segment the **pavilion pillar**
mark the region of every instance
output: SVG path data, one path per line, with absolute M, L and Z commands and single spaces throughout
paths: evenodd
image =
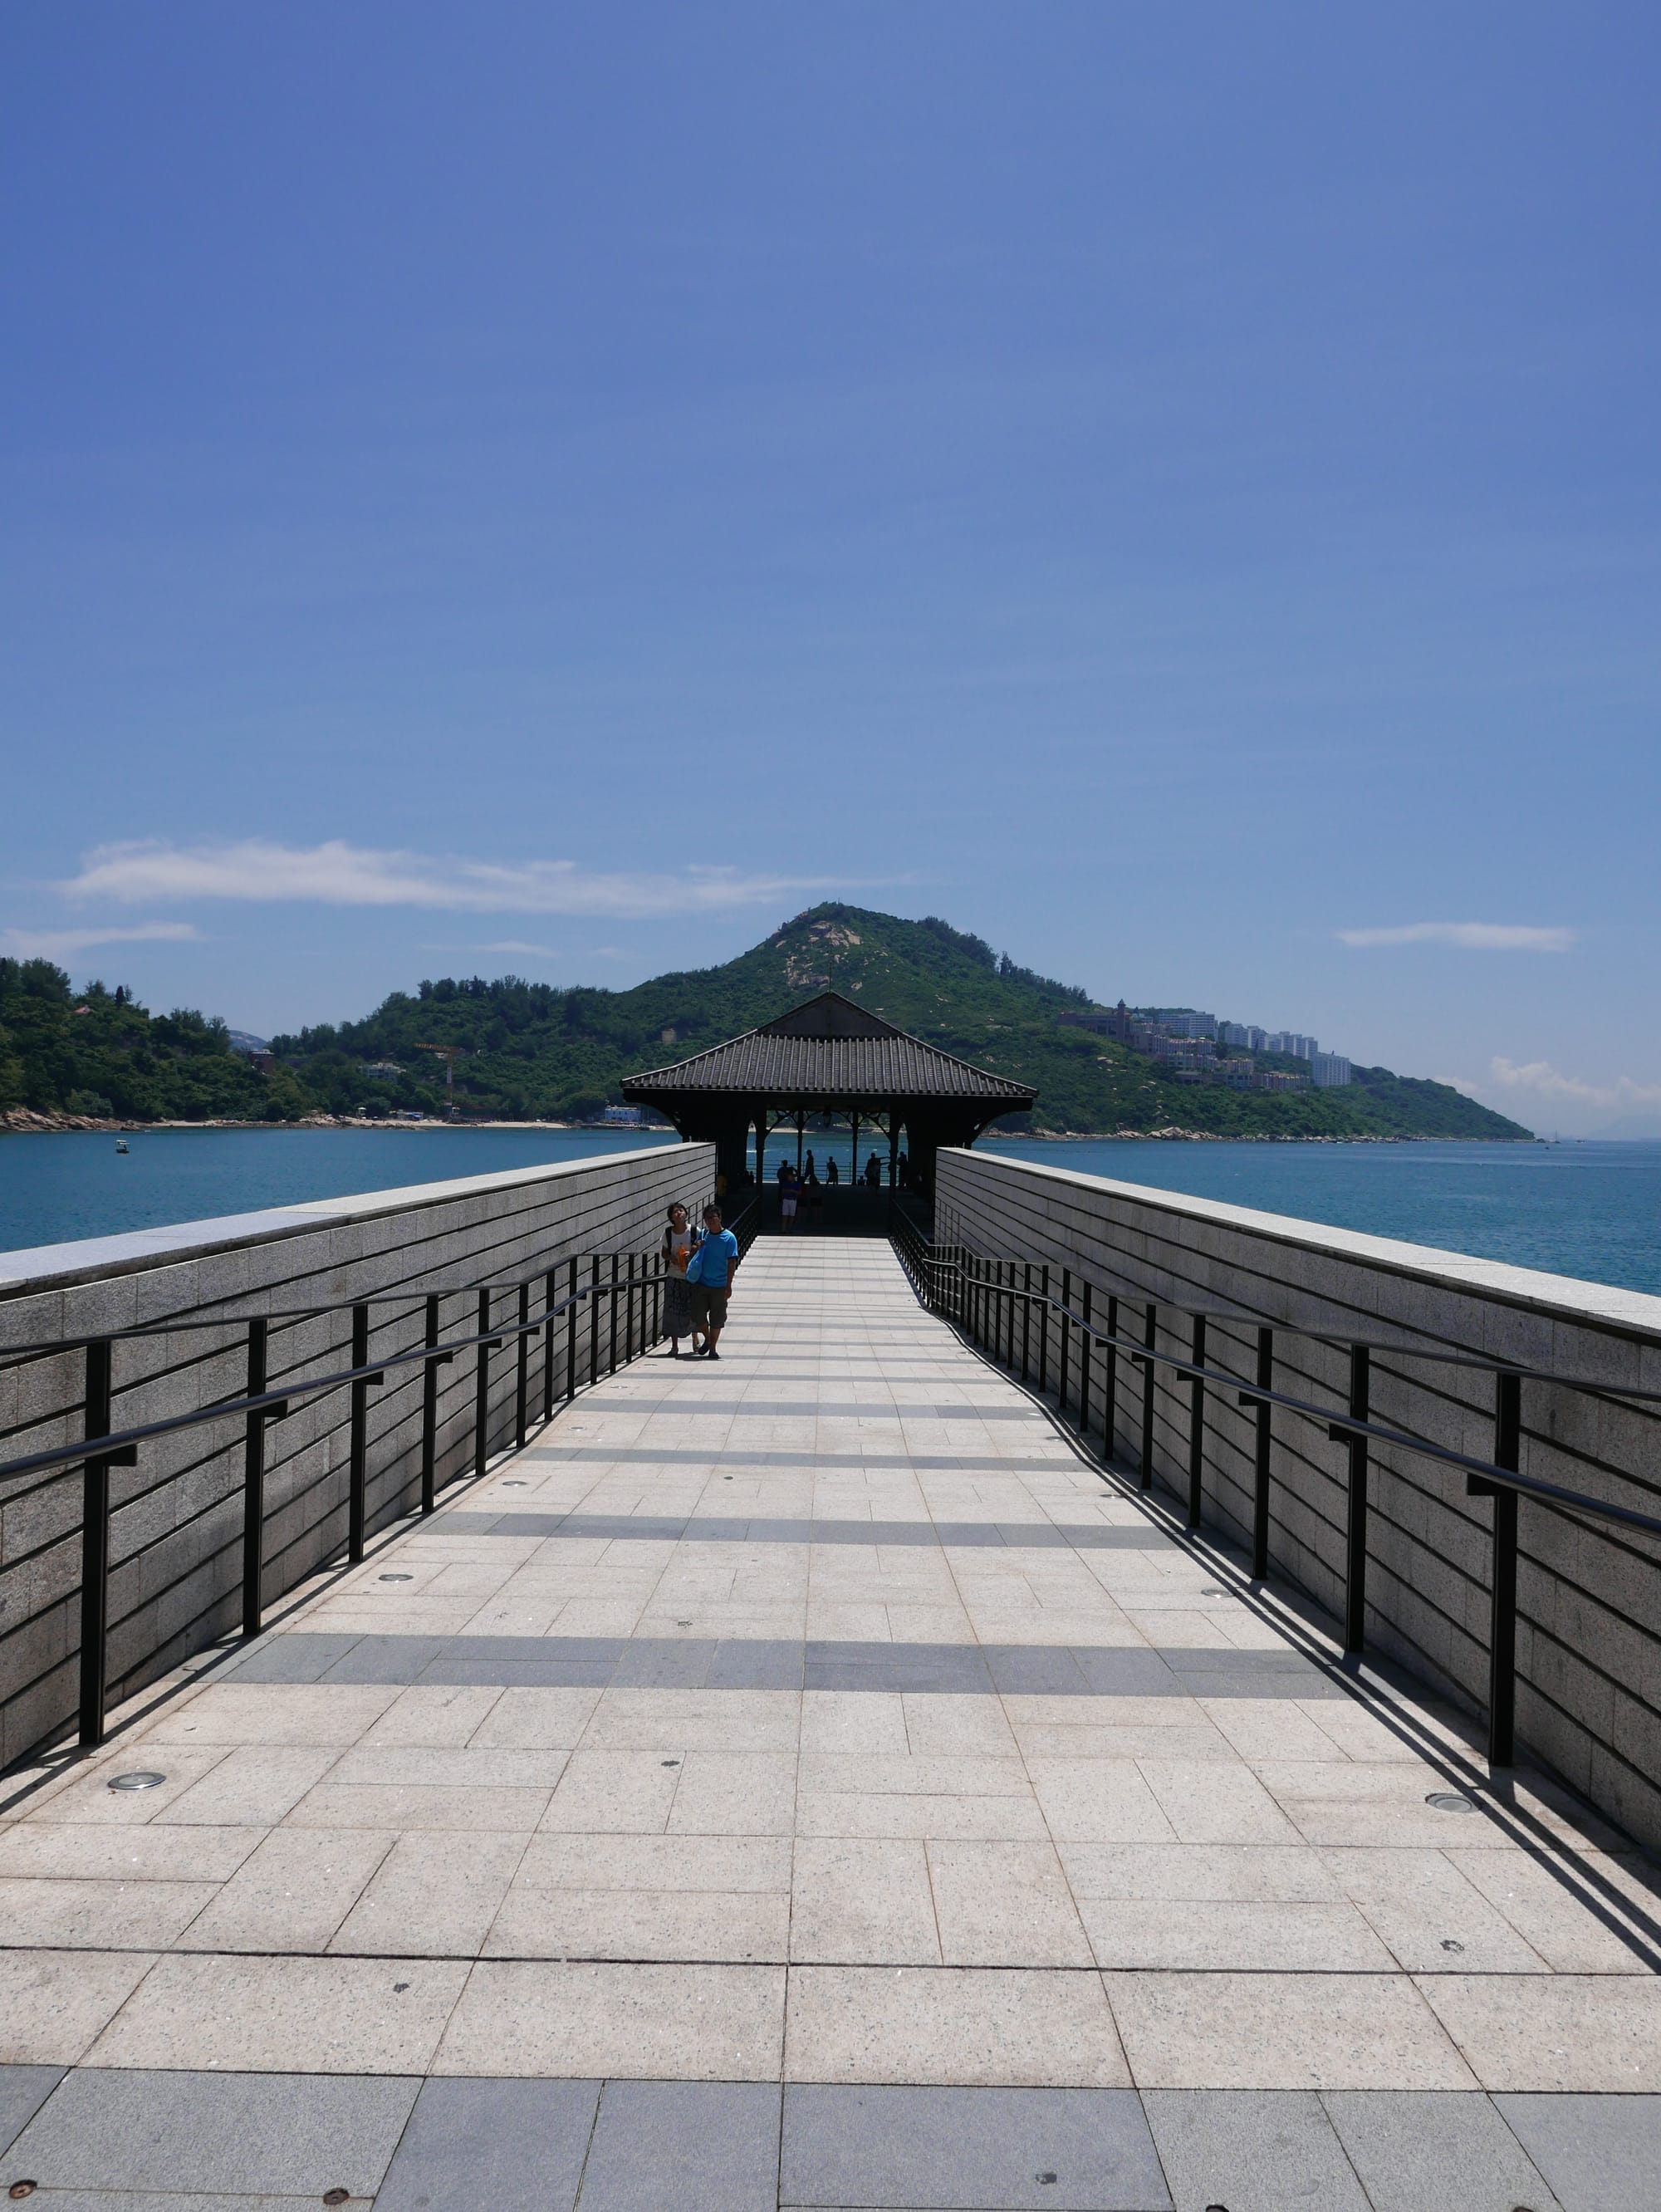
M 898 1162 L 900 1121 L 898 1109 L 891 1103 L 888 1114 L 889 1133 L 889 1188 L 891 1192 L 898 1186 Z

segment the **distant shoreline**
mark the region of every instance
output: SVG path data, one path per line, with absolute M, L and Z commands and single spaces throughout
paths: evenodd
M 631 1137 L 675 1133 L 659 1124 L 635 1127 L 559 1121 L 472 1120 L 451 1122 L 434 1118 L 416 1121 L 318 1115 L 285 1122 L 233 1119 L 136 1121 L 39 1113 L 19 1109 L 0 1115 L 0 1135 L 71 1133 L 142 1134 L 161 1131 L 280 1131 L 289 1133 L 323 1130 L 418 1134 L 435 1131 L 519 1131 Z M 1324 1133 L 1306 1135 L 1256 1131 L 1228 1133 L 1169 1127 L 1151 1130 L 985 1132 L 986 1137 L 1007 1144 L 1058 1145 L 1108 1142 L 1337 1146 L 1439 1144 L 1544 1144 L 1550 1140 L 1531 1135 L 1515 1138 L 1462 1137 L 1386 1133 Z

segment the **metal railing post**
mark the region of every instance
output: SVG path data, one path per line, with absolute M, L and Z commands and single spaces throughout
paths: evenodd
M 264 1412 L 253 1411 L 245 1417 L 242 1589 L 242 1634 L 247 1639 L 261 1632 L 263 1605 L 263 1523 L 264 1520 L 266 1420 Z M 264 1394 L 267 1389 L 269 1322 L 261 1316 L 249 1321 L 246 1395 L 252 1398 Z
M 1271 1407 L 1265 1397 L 1255 1401 L 1254 1475 L 1252 1569 L 1252 1578 L 1261 1583 L 1268 1575 L 1271 1447 Z M 1258 1328 L 1256 1384 L 1265 1392 L 1272 1387 L 1274 1331 L 1271 1327 Z
M 421 1510 L 424 1515 L 433 1512 L 436 1503 L 436 1449 L 439 1368 L 454 1355 L 425 1358 L 422 1366 L 422 1404 L 421 1457 Z M 424 1343 L 429 1352 L 435 1351 L 439 1340 L 439 1294 L 428 1292 L 425 1300 Z
M 555 1269 L 550 1268 L 546 1272 L 544 1282 L 543 1362 L 542 1420 L 544 1425 L 552 1419 L 555 1402 L 554 1360 L 555 1310 L 557 1301 L 557 1278 Z
M 615 1254 L 611 1257 L 609 1289 L 608 1297 L 609 1312 L 609 1374 L 615 1374 L 618 1364 L 618 1285 L 620 1275 L 620 1256 Z
M 1080 1341 L 1080 1374 L 1077 1428 L 1082 1439 L 1088 1437 L 1090 1367 L 1093 1346 L 1092 1318 L 1093 1315 L 1092 1286 L 1087 1282 L 1082 1285 L 1081 1297 L 1082 1323 Z
M 1494 1484 L 1490 1636 L 1488 1759 L 1491 1767 L 1511 1767 L 1514 1756 L 1519 1494 L 1514 1490 Z M 1501 1373 L 1497 1377 L 1493 1465 L 1510 1472 L 1520 1471 L 1520 1376 Z
M 1189 1447 L 1187 1527 L 1197 1529 L 1203 1522 L 1204 1380 L 1199 1370 L 1203 1367 L 1206 1348 L 1206 1321 L 1204 1316 L 1196 1316 L 1192 1322 L 1191 1357 L 1195 1370 L 1192 1376 Z
M 97 1747 L 105 1736 L 109 1547 L 109 1457 L 89 1457 L 84 1462 L 80 1623 L 80 1742 L 83 1748 Z M 108 1339 L 98 1339 L 86 1344 L 82 1435 L 89 1443 L 109 1433 L 111 1425 L 112 1346 Z
M 1110 1293 L 1106 1312 L 1106 1342 L 1104 1348 L 1103 1380 L 1103 1457 L 1111 1462 L 1116 1450 L 1118 1346 L 1115 1340 L 1118 1333 L 1118 1297 Z
M 1345 1651 L 1358 1656 L 1365 1648 L 1368 1461 L 1367 1441 L 1364 1436 L 1334 1430 L 1333 1435 L 1343 1436 L 1348 1446 L 1349 1464 L 1347 1526 L 1345 1608 Z M 1366 1346 L 1350 1348 L 1349 1419 L 1366 1421 L 1369 1411 L 1370 1352 Z
M 1139 1475 L 1139 1488 L 1145 1492 L 1151 1489 L 1153 1476 L 1155 1368 L 1152 1355 L 1156 1343 L 1157 1307 L 1152 1302 L 1146 1306 L 1144 1340 L 1148 1354 L 1136 1363 L 1143 1366 L 1144 1384 L 1142 1401 Z
M 360 1563 L 364 1556 L 367 1515 L 367 1378 L 361 1376 L 351 1382 L 349 1457 L 349 1558 L 352 1564 Z M 354 1369 L 366 1368 L 368 1363 L 369 1305 L 359 1303 L 352 1307 L 351 1335 L 351 1364 Z
M 1048 1355 L 1048 1340 L 1050 1327 L 1050 1267 L 1045 1262 L 1040 1268 L 1040 1322 L 1037 1386 L 1040 1395 L 1047 1392 Z
M 635 1354 L 636 1292 L 636 1255 L 630 1254 L 627 1261 L 627 1324 L 625 1347 L 625 1362 L 631 1361 Z
M 523 1449 L 527 1441 L 530 1341 L 529 1328 L 530 1310 L 530 1291 L 528 1282 L 522 1282 L 518 1289 L 518 1312 L 515 1415 L 515 1449 Z
M 598 1382 L 600 1370 L 599 1357 L 601 1261 L 597 1255 L 591 1261 L 591 1281 L 588 1289 L 590 1316 L 587 1378 L 591 1385 Z
M 579 1261 L 573 1255 L 568 1262 L 566 1356 L 567 1361 L 565 1396 L 568 1404 L 574 1397 L 577 1386 L 576 1381 L 579 1310 L 578 1301 Z
M 1064 1419 L 1066 1415 L 1069 1367 L 1070 1319 L 1069 1310 L 1071 1291 L 1070 1271 L 1064 1267 L 1062 1273 L 1061 1304 L 1058 1351 L 1058 1410 Z
M 1028 1382 L 1030 1373 L 1030 1357 L 1033 1273 L 1032 1263 L 1024 1263 L 1021 1348 L 1021 1377 L 1023 1383 Z
M 475 1404 L 474 1474 L 480 1478 L 486 1473 L 488 1456 L 488 1408 L 491 1294 L 487 1287 L 478 1291 L 476 1333 L 480 1340 L 476 1348 Z

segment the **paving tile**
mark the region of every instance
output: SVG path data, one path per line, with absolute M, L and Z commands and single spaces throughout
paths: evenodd
M 590 1832 L 664 1832 L 681 1778 L 684 1755 L 665 1757 L 654 1751 L 579 1751 L 572 1754 L 559 1785 L 548 1803 L 543 1825 L 548 1830 Z
M 795 1845 L 790 1941 L 792 1960 L 870 1965 L 939 1965 L 941 1954 L 927 1856 L 919 1838 L 799 1838 Z
M 953 2086 L 1124 2087 L 1130 2079 L 1099 1975 L 1093 1972 L 802 1966 L 791 1969 L 785 2057 L 786 2079 L 795 2082 L 879 2082 Z
M 307 1793 L 288 1818 L 289 1826 L 336 1830 L 456 1830 L 470 1832 L 527 1832 L 536 1827 L 554 1794 L 549 1789 L 474 1789 L 439 1785 L 345 1786 L 325 1782 Z
M 1097 1963 L 1104 1968 L 1177 1969 L 1286 1973 L 1312 1972 L 1388 1972 L 1394 1962 L 1390 1953 L 1354 1906 L 1347 1904 L 1265 1901 L 1191 1901 L 1177 1907 L 1168 1899 L 1086 1899 L 1079 1909 Z
M 415 2080 L 219 2071 L 103 2070 L 85 2067 L 73 2072 L 24 2132 L 9 2157 L 45 2191 L 106 2191 L 321 2197 L 327 2189 L 343 2186 L 355 2197 L 371 2197 L 380 2183 L 416 2098 Z
M 1657 1905 L 1643 1868 L 1597 1853 L 1559 1855 L 1519 1849 L 1505 1851 L 1452 1850 L 1447 1857 L 1552 1970 L 1565 1973 L 1652 1972 Z M 1622 1930 L 1635 1929 L 1639 1942 Z
M 145 1736 L 146 1742 L 204 1746 L 287 1745 L 345 1747 L 359 1740 L 393 1701 L 397 1693 L 391 1689 L 335 1685 L 308 1686 L 296 1683 L 267 1686 L 240 1679 L 209 1684 L 181 1706 L 159 1716 Z M 286 1639 L 280 1636 L 270 1640 L 275 1648 Z
M 1058 1843 L 1174 1843 L 1176 1830 L 1137 1762 L 1122 1759 L 1028 1758 L 1026 1763 L 1046 1826 Z
M 1488 2097 L 1470 2092 L 1328 2092 L 1323 2102 L 1349 2159 L 1365 2186 L 1375 2212 L 1440 2212 L 1453 2205 L 1462 2212 L 1513 2212 L 1520 2203 L 1531 2212 L 1557 2212 L 1557 2201 Z
M 1661 2091 L 1661 1979 L 1648 1977 L 1544 1975 L 1528 1978 L 1445 1975 L 1419 1978 L 1419 1986 L 1483 2087 L 1492 2090 L 1593 2092 L 1652 2094 Z
M 1546 1963 L 1477 1887 L 1442 1853 L 1420 1849 L 1351 1849 L 1326 1851 L 1319 1856 L 1341 1890 L 1361 1909 L 1401 1966 L 1410 1972 L 1541 1972 Z M 1472 1853 L 1473 1859 L 1504 1858 L 1510 1854 Z M 1636 1972 L 1640 1961 L 1625 1951 L 1622 1956 Z
M 467 1688 L 419 1685 L 399 1692 L 361 1740 L 367 1746 L 465 1746 L 488 1717 L 493 1707 L 506 1692 L 490 1686 Z
M 1337 1880 L 1315 1851 L 1305 1846 L 1151 1844 L 1063 1841 L 1058 1850 L 1074 1895 L 1080 1899 L 1142 1899 L 1169 1903 L 1273 1901 L 1318 1903 L 1337 1900 L 1343 1893 Z
M 423 2085 L 376 2199 L 377 2212 L 426 2212 L 432 2206 L 479 2204 L 494 2212 L 573 2212 L 601 2092 L 599 2082 L 495 2079 L 428 2079 Z
M 689 2212 L 773 2212 L 778 2202 L 780 2094 L 773 2084 L 712 2083 L 635 2080 L 606 2082 L 582 2184 L 580 2212 L 660 2212 L 664 2206 L 688 2207 Z
M 593 1834 L 544 1831 L 532 1839 L 514 1875 L 515 1887 L 554 1887 L 584 1889 L 790 1893 L 792 1849 L 789 1838 L 752 1835 L 694 1836 Z
M 1661 2172 L 1661 2097 L 1649 2095 L 1524 2094 L 1496 2095 L 1494 2104 L 1534 2164 L 1550 2185 L 1565 2212 L 1634 2212 L 1654 2201 L 1657 2175 Z
M 0 1923 L 9 1943 L 32 1948 L 54 1947 L 97 1948 L 132 1946 L 161 1949 L 173 1942 L 216 1893 L 216 1884 L 183 1881 L 75 1881 L 0 1877 Z
M 476 1955 L 481 1950 L 528 1844 L 530 1836 L 449 1832 L 410 1834 L 397 1838 L 331 1938 L 328 1948 L 341 1954 L 400 1956 L 417 1948 L 425 1957 L 440 1954 Z
M 1292 2208 L 1308 2207 L 1310 2212 L 1371 2212 L 1371 2207 L 1318 2095 L 1309 2091 L 1206 2091 L 1144 2090 L 1142 2101 L 1178 2212 L 1203 2212 L 1222 2206 L 1228 2212 L 1292 2212 Z M 1464 2212 L 1449 2197 L 1436 2212 Z
M 1167 2212 L 1171 2202 L 1138 2098 L 1126 2090 L 791 2086 L 785 2089 L 779 2200 L 794 2206 L 1001 2208 L 1115 2208 L 1115 2212 Z
M 803 1755 L 906 1755 L 912 1748 L 906 1725 L 906 1702 L 899 1693 L 807 1691 L 801 1699 L 800 1750 Z M 960 1703 L 956 1700 L 918 1699 L 931 1705 L 946 1706 Z
M 396 1839 L 389 1832 L 282 1828 L 270 1832 L 185 1929 L 175 1948 L 233 1952 L 321 1951 L 345 1917 Z
M 0 1826 L 0 1876 L 36 1876 L 64 1881 L 178 1881 L 221 1882 L 233 1875 L 261 1840 L 258 1829 L 194 1826 L 185 1838 L 166 1826 L 110 1826 L 21 1821 Z
M 476 1747 L 573 1747 L 579 1741 L 603 1693 L 598 1688 L 509 1687 L 491 1690 L 494 1700 L 470 1740 Z
M 1427 2002 L 1404 1976 L 1326 1973 L 1271 1974 L 1170 1972 L 1156 1973 L 1108 1972 L 1105 1981 L 1132 2075 L 1139 2088 L 1473 2087 L 1473 2077 Z
M 1052 1844 L 1046 1841 L 933 1840 L 926 1846 L 943 1961 L 949 1966 L 1088 1966 L 1094 1962 L 1091 1943 L 1082 1926 Z
M 790 1912 L 788 1898 L 781 1894 L 611 1888 L 529 1887 L 511 1889 L 500 1904 L 483 1947 L 487 1955 L 498 1958 L 561 1958 L 783 1963 L 787 1954 Z
M 35 1950 L 0 1952 L 0 2065 L 75 2065 L 156 1962 L 155 1954 Z
M 163 1958 L 86 2054 L 88 2066 L 341 2074 L 417 2074 L 425 2071 L 469 1972 L 462 1963 L 203 1955 Z
M 789 1753 L 737 1753 L 689 1751 L 685 1758 L 667 1823 L 671 1834 L 788 1836 L 793 1830 L 797 1764 L 793 1750 Z
M 1250 1769 L 1243 1765 L 1155 1758 L 1138 1760 L 1139 1770 L 1178 1838 L 1185 1844 L 1294 1844 L 1298 1832 Z
M 776 2081 L 779 2076 L 785 1977 L 782 1967 L 741 1965 L 687 1965 L 487 1961 L 473 1968 L 431 2069 L 434 2074 Z
M 64 2069 L 55 2066 L 0 2065 L 0 2153 L 5 2152 L 64 2077 Z

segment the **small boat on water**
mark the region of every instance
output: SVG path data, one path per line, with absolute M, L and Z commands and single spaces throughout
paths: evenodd
M 118 1154 L 129 1154 L 130 1147 L 124 1138 L 118 1137 L 115 1149 Z

